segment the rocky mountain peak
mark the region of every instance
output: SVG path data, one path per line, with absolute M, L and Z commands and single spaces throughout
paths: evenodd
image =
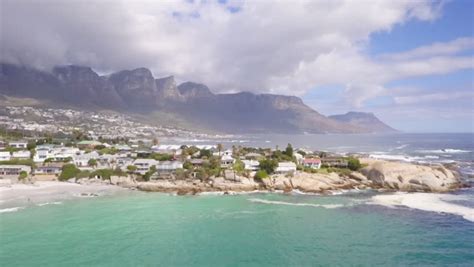
M 53 73 L 60 81 L 65 82 L 77 82 L 90 81 L 97 80 L 100 76 L 89 67 L 80 66 L 74 65 L 66 65 L 64 66 L 57 66 L 53 68 Z
M 178 86 L 178 89 L 181 95 L 187 99 L 191 98 L 200 97 L 213 97 L 214 95 L 206 85 L 198 83 L 190 82 L 184 82 Z

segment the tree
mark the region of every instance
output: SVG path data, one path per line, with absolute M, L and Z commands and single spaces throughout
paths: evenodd
M 361 168 L 361 164 L 358 158 L 354 158 L 352 157 L 348 159 L 348 168 L 353 171 L 356 171 L 360 169 Z
M 89 159 L 88 164 L 89 166 L 95 168 L 97 165 L 97 160 L 95 159 Z
M 239 159 L 237 159 L 234 164 L 233 166 L 233 170 L 237 173 L 240 174 L 244 172 L 245 168 L 245 166 L 243 162 Z
M 291 144 L 288 144 L 285 150 L 285 154 L 289 157 L 292 158 L 293 156 L 293 148 Z
M 206 158 L 210 158 L 212 155 L 211 151 L 206 149 L 202 149 L 201 151 L 200 149 L 200 153 L 199 157 L 201 158 L 206 157 Z
M 73 164 L 65 164 L 64 166 L 63 164 L 61 175 L 59 176 L 59 180 L 63 180 L 62 181 L 70 179 L 76 177 L 81 171 Z
M 154 165 L 152 165 L 148 171 L 143 175 L 143 177 L 145 181 L 149 181 L 151 177 L 155 172 L 156 174 L 156 166 Z
M 128 165 L 127 167 L 127 171 L 131 174 L 135 173 L 135 172 L 137 169 L 137 167 L 133 165 Z
M 264 170 L 261 170 L 257 171 L 254 178 L 260 180 L 261 180 L 268 177 L 268 173 Z
M 21 171 L 18 178 L 19 180 L 23 180 L 27 178 L 28 174 L 26 171 Z
M 27 145 L 27 149 L 31 151 L 35 149 L 36 147 L 36 143 L 34 142 L 29 142 Z
M 104 145 L 96 145 L 94 148 L 97 150 L 101 150 L 106 148 L 106 146 Z
M 187 161 L 186 160 L 183 164 L 183 168 L 189 170 L 193 168 L 193 166 L 191 162 Z
M 259 162 L 260 169 L 265 171 L 268 174 L 272 174 L 275 170 L 278 165 L 278 163 L 276 160 L 268 159 L 264 159 Z

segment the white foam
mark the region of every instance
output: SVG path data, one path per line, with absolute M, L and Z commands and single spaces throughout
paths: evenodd
M 409 146 L 409 144 L 405 144 L 401 145 L 395 148 L 395 149 L 399 150 L 405 148 Z
M 400 155 L 382 154 L 370 154 L 369 157 L 371 158 L 385 160 L 392 160 L 399 161 L 412 162 L 423 159 L 424 158 L 418 157 L 412 157 L 404 155 Z
M 0 209 L 0 213 L 3 213 L 14 212 L 18 211 L 25 208 L 23 207 L 12 207 L 14 208 L 10 208 Z
M 274 201 L 262 199 L 254 198 L 248 200 L 255 203 L 271 204 L 276 205 L 284 205 L 295 206 L 299 206 L 320 207 L 330 209 L 343 207 L 345 205 L 339 204 L 322 204 L 302 203 L 295 203 L 279 201 Z
M 464 153 L 468 153 L 472 151 L 459 149 L 445 148 L 447 149 L 429 150 L 418 150 L 418 152 L 425 153 L 442 154 L 451 154 Z
M 431 193 L 396 193 L 389 195 L 377 195 L 372 198 L 370 204 L 375 204 L 390 207 L 404 206 L 409 208 L 433 212 L 450 214 L 462 216 L 465 219 L 474 222 L 474 209 L 469 207 L 459 205 L 447 202 L 451 200 L 462 200 L 467 198 L 459 196 Z
M 59 202 L 50 202 L 40 203 L 36 205 L 38 206 L 53 205 L 59 205 L 63 203 L 61 202 L 57 201 Z

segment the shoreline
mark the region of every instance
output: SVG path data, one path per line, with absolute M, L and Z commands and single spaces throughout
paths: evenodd
M 442 166 L 426 166 L 407 163 L 365 159 L 367 166 L 359 171 L 348 174 L 326 173 L 309 173 L 297 171 L 294 175 L 274 175 L 269 178 L 259 180 L 237 176 L 232 179 L 226 179 L 222 177 L 213 177 L 205 181 L 197 180 L 160 180 L 145 182 L 139 182 L 129 176 L 125 177 L 113 177 L 109 180 L 89 179 L 80 179 L 66 182 L 52 181 L 37 181 L 30 184 L 19 183 L 0 187 L 0 209 L 14 208 L 16 204 L 20 205 L 37 205 L 77 198 L 92 197 L 108 195 L 135 190 L 147 192 L 158 192 L 176 195 L 217 195 L 263 193 L 289 193 L 311 195 L 337 195 L 349 191 L 358 191 L 373 190 L 379 192 L 425 192 L 440 193 L 451 192 L 463 188 L 464 186 L 457 173 Z

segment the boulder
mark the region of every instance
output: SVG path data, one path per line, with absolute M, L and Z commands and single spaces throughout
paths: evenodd
M 398 191 L 412 191 L 435 192 L 446 192 L 457 188 L 461 185 L 460 181 L 453 171 L 447 169 L 440 165 L 432 166 L 428 166 L 404 163 L 384 161 L 374 161 L 360 171 L 377 186 Z

